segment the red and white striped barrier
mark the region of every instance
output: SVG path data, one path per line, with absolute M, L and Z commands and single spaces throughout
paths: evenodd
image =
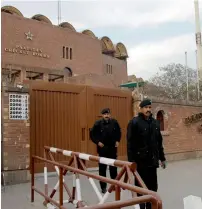
M 86 172 L 87 170 L 84 161 L 92 161 L 104 164 L 106 165 L 120 167 L 121 169 L 117 176 L 115 180 L 120 181 L 124 176 L 124 181 L 126 184 L 129 180 L 129 184 L 134 185 L 134 181 L 131 179 L 134 175 L 144 189 L 147 189 L 144 183 L 136 171 L 136 164 L 134 163 L 112 159 L 101 157 L 90 155 L 88 154 L 75 152 L 67 150 L 63 150 L 58 148 L 52 147 L 47 147 L 46 145 L 45 149 L 44 156 L 47 161 L 48 156 L 52 161 L 56 163 L 51 153 L 56 153 L 61 154 L 65 156 L 70 157 L 70 160 L 67 166 L 71 166 L 74 162 L 75 169 L 79 169 Z M 63 203 L 73 203 L 77 207 L 88 207 L 84 203 L 82 198 L 81 187 L 80 181 L 79 174 L 73 172 L 73 179 L 72 194 L 70 191 L 64 180 L 64 176 L 67 174 L 68 170 L 63 170 L 62 176 L 60 175 L 60 171 L 59 167 L 55 165 L 55 169 L 57 174 L 62 177 L 64 187 L 69 197 L 69 200 L 63 200 Z M 116 197 L 115 197 L 117 201 L 120 200 L 121 194 L 121 187 L 116 188 L 114 184 L 110 185 L 106 193 L 102 195 L 94 181 L 94 180 L 90 175 L 86 175 L 98 199 L 98 205 L 101 205 L 105 203 L 111 193 L 115 190 Z M 47 166 L 45 162 L 44 171 L 44 175 L 45 195 L 48 196 Z M 49 197 L 52 199 L 58 189 L 60 184 L 60 179 L 56 184 L 51 193 Z M 43 205 L 47 205 L 50 201 L 46 198 Z M 136 197 L 135 193 L 131 191 L 132 197 Z M 135 209 L 139 209 L 139 205 L 134 205 Z M 100 180 L 104 177 L 99 176 Z M 56 201 L 58 203 L 60 202 Z
M 132 169 L 134 169 L 136 168 L 136 164 L 134 163 L 112 159 L 90 155 L 88 154 L 75 152 L 67 150 L 63 150 L 58 148 L 50 147 L 45 146 L 45 149 L 53 153 L 59 153 L 64 155 L 65 156 L 71 157 L 74 156 L 74 155 L 83 160 L 99 162 L 100 163 L 107 165 L 119 167 L 128 166 Z
M 45 149 L 53 153 L 59 153 L 65 155 L 63 156 L 71 157 L 76 156 L 80 159 L 82 160 L 93 161 L 104 164 L 109 166 L 113 166 L 122 167 L 126 165 L 130 166 L 129 167 L 134 169 L 135 168 L 135 164 L 130 162 L 123 161 L 107 158 L 103 157 L 99 157 L 83 153 L 80 153 L 67 150 L 63 150 L 58 148 L 52 147 L 45 147 Z M 103 204 L 108 198 L 111 192 L 113 191 L 111 187 L 110 187 L 104 195 L 103 197 L 97 186 L 92 178 L 88 178 L 88 179 L 94 190 L 98 198 L 99 202 L 99 204 Z M 75 203 L 81 202 L 82 201 L 81 194 L 80 181 L 79 177 L 76 177 L 76 185 L 74 179 L 73 181 L 73 189 L 75 186 L 75 188 L 77 192 L 77 200 Z M 60 184 L 56 184 L 57 187 L 54 188 L 54 192 L 56 191 L 59 185 Z

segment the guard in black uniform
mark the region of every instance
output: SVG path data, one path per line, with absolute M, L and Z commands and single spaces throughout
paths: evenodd
M 92 140 L 97 146 L 97 151 L 100 157 L 104 157 L 114 159 L 118 158 L 117 157 L 117 148 L 118 148 L 121 137 L 121 130 L 119 124 L 115 119 L 111 118 L 110 109 L 106 108 L 101 111 L 101 113 L 103 118 L 100 120 L 96 121 L 90 132 L 90 137 Z M 106 175 L 107 165 L 99 163 L 99 175 L 102 176 L 106 177 Z M 113 166 L 108 167 L 110 171 L 110 175 L 112 179 L 115 179 L 117 175 L 117 168 Z M 106 191 L 107 184 L 104 182 L 100 182 L 102 193 L 105 193 Z
M 161 163 L 161 165 L 165 170 L 166 166 L 166 159 L 164 153 L 164 149 L 162 143 L 163 139 L 160 130 L 160 126 L 159 122 L 152 117 L 151 108 L 151 100 L 147 99 L 140 102 L 140 112 L 138 116 L 133 118 L 129 123 L 127 129 L 127 141 L 128 161 L 137 163 L 137 170 L 142 179 L 148 188 L 148 189 L 153 191 L 157 191 L 158 187 L 157 176 L 157 169 L 159 166 L 159 160 Z M 140 209 L 151 209 L 151 203 L 145 204 L 140 204 Z M 135 182 L 136 186 L 140 186 L 136 180 Z

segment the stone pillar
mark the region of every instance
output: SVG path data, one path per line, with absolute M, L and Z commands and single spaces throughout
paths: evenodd
M 24 70 L 21 70 L 20 77 L 20 81 L 23 85 L 23 81 L 26 80 L 27 80 L 26 75 L 26 70 L 22 69 Z
M 137 101 L 133 101 L 133 115 L 136 116 L 138 115 L 139 111 L 139 106 L 140 102 L 138 99 Z
M 43 81 L 47 81 L 48 82 L 49 77 L 48 73 L 44 73 L 43 76 Z
M 133 103 L 133 115 L 136 116 L 137 116 L 137 115 L 139 111 L 139 105 L 141 101 L 141 96 L 137 91 L 133 91 L 132 93 Z

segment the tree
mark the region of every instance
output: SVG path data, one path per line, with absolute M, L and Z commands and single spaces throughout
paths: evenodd
M 187 95 L 187 72 L 185 68 L 182 64 L 178 64 L 172 63 L 158 69 L 161 70 L 154 76 L 149 80 L 149 82 L 161 89 L 161 97 L 162 95 L 162 91 L 164 92 L 164 96 L 168 98 L 175 99 L 186 99 Z M 197 100 L 197 71 L 190 68 L 188 68 L 188 81 L 189 85 L 188 90 L 189 100 L 193 101 Z

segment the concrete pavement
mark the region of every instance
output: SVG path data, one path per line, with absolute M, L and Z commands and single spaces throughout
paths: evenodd
M 189 195 L 193 195 L 197 196 L 202 197 L 202 159 L 198 159 L 194 160 L 189 160 L 169 163 L 166 170 L 158 169 L 159 185 L 159 193 L 163 201 L 164 209 L 183 209 L 183 198 Z M 45 208 L 42 203 L 44 199 L 39 195 L 35 193 L 35 202 L 33 203 L 30 202 L 30 182 L 25 184 L 15 185 L 6 187 L 5 192 L 2 192 L 2 209 L 9 209 L 13 208 L 18 209 L 43 209 Z M 82 197 L 86 202 L 88 204 L 96 204 L 98 201 L 96 196 L 90 184 L 86 179 L 86 177 L 81 177 L 81 187 Z M 57 181 L 57 177 L 49 177 L 48 182 L 50 186 L 49 193 L 55 185 Z M 39 176 L 36 180 L 36 187 L 39 188 L 43 191 L 44 189 L 43 184 L 44 180 Z M 129 195 L 132 195 L 127 191 L 122 191 L 122 199 L 128 199 Z M 72 176 L 66 176 L 65 180 L 71 187 L 72 183 Z M 114 199 L 114 193 L 110 195 L 109 201 Z M 73 208 L 71 205 L 65 205 L 69 208 Z M 67 199 L 66 192 L 63 199 Z M 54 199 L 58 200 L 58 196 Z

